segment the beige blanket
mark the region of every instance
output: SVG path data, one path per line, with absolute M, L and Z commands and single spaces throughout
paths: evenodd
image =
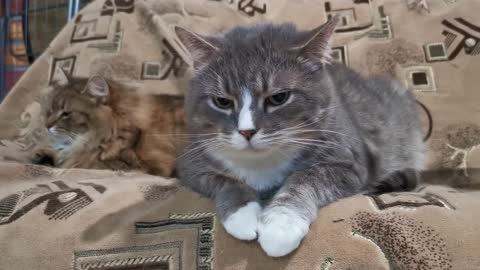
M 0 106 L 0 155 L 5 160 L 25 161 L 34 150 L 44 144 L 46 135 L 41 100 L 60 68 L 77 78 L 97 74 L 135 86 L 140 93 L 181 94 L 189 80 L 188 56 L 172 32 L 171 26 L 177 24 L 202 33 L 211 33 L 236 25 L 263 22 L 293 22 L 305 30 L 323 24 L 329 15 L 341 14 L 342 25 L 336 32 L 333 52 L 336 59 L 366 74 L 381 73 L 394 76 L 413 90 L 426 107 L 421 110 L 429 146 L 429 166 L 434 172 L 425 178 L 431 182 L 463 188 L 461 192 L 448 187 L 428 186 L 417 193 L 383 195 L 379 197 L 358 196 L 338 202 L 320 211 L 317 221 L 297 252 L 285 258 L 277 259 L 267 258 L 255 242 L 248 243 L 235 240 L 224 232 L 209 201 L 178 186 L 175 181 L 139 174 L 78 170 L 62 170 L 4 162 L 0 164 L 0 269 L 394 269 L 480 269 L 480 239 L 478 209 L 480 205 L 478 168 L 480 164 L 479 83 L 480 55 L 480 2 L 475 0 L 329 0 L 176 0 L 148 1 L 98 0 L 85 8 L 63 30 L 21 79 Z
M 416 193 L 393 194 L 369 197 L 357 196 L 337 202 L 320 211 L 318 218 L 298 250 L 291 255 L 280 259 L 267 257 L 256 242 L 243 242 L 235 239 L 226 233 L 215 214 L 215 208 L 209 200 L 178 186 L 175 180 L 131 173 L 87 170 L 65 170 L 3 162 L 0 166 L 1 179 L 0 200 L 0 269 L 256 269 L 480 269 L 480 234 L 479 225 L 480 192 L 461 192 L 451 188 L 436 186 L 423 187 Z

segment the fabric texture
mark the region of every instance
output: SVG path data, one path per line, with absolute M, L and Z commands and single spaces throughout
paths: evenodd
M 310 0 L 152 0 L 146 1 L 96 0 L 68 23 L 43 54 L 22 77 L 0 106 L 0 155 L 4 161 L 0 165 L 0 254 L 0 269 L 480 269 L 480 238 L 478 210 L 480 206 L 480 147 L 478 72 L 480 68 L 480 22 L 476 11 L 480 9 L 480 2 L 475 0 Z M 414 192 L 373 196 L 357 196 L 339 201 L 323 209 L 299 249 L 289 256 L 277 259 L 268 258 L 256 242 L 237 241 L 224 231 L 209 200 L 178 185 L 177 181 L 138 173 L 72 169 L 66 170 L 17 163 L 27 161 L 31 154 L 45 143 L 47 134 L 42 99 L 60 69 L 75 77 L 103 76 L 109 79 L 134 85 L 139 93 L 181 95 L 188 85 L 190 74 L 188 54 L 173 33 L 172 25 L 179 25 L 200 33 L 209 34 L 242 24 L 294 22 L 300 29 L 311 29 L 323 23 L 334 14 L 341 15 L 341 24 L 334 35 L 333 58 L 365 74 L 383 74 L 393 76 L 412 89 L 423 106 L 419 106 L 428 145 L 428 171 L 424 177 L 429 183 L 447 184 L 454 187 L 426 185 Z
M 236 240 L 225 232 L 215 213 L 215 208 L 211 201 L 178 185 L 175 180 L 134 173 L 73 169 L 57 169 L 14 163 L 0 163 L 0 176 L 3 184 L 0 193 L 0 239 L 2 239 L 0 269 L 246 269 L 478 269 L 480 265 L 478 254 L 480 234 L 478 227 L 480 217 L 476 214 L 480 205 L 480 191 L 465 192 L 442 186 L 421 187 L 418 192 L 375 196 L 356 196 L 339 201 L 321 210 L 317 219 L 297 251 L 287 257 L 277 258 L 267 257 L 256 241 L 249 242 Z

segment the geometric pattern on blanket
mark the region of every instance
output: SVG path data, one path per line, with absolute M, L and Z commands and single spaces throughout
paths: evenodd
M 183 269 L 182 262 L 184 254 L 182 249 L 183 239 L 179 239 L 178 241 L 166 242 L 154 245 L 142 246 L 137 245 L 129 247 L 124 247 L 111 249 L 78 251 L 74 253 L 75 256 L 74 269 L 83 270 L 106 270 L 141 269 L 164 270 Z M 135 230 L 137 234 L 172 234 L 172 231 L 179 230 L 192 230 L 197 236 L 195 237 L 198 241 L 196 245 L 197 256 L 190 256 L 184 259 L 193 260 L 192 264 L 199 270 L 212 270 L 213 255 L 215 215 L 214 213 L 197 213 L 187 215 L 171 214 L 170 219 L 152 222 L 135 222 Z
M 471 269 L 480 264 L 480 259 L 475 255 L 479 245 L 478 216 L 472 214 L 480 207 L 479 192 L 464 192 L 447 187 L 425 186 L 413 192 L 363 196 L 359 195 L 336 202 L 322 209 L 299 248 L 289 256 L 275 259 L 266 256 L 256 241 L 239 241 L 227 234 L 214 213 L 215 207 L 210 200 L 178 185 L 177 181 L 138 173 L 72 169 L 54 169 L 37 166 L 0 162 L 0 178 L 2 182 L 0 212 L 2 216 L 0 227 L 0 239 L 4 239 L 0 251 L 4 255 L 0 261 L 0 269 L 8 269 L 7 265 L 14 265 L 16 269 L 65 269 L 70 266 L 74 269 L 206 269 L 453 269 Z M 77 198 L 90 198 L 84 207 L 66 206 Z M 22 211 L 33 201 L 39 201 L 30 210 Z
M 74 269 L 79 270 L 130 270 L 143 269 L 160 270 L 181 269 L 178 265 L 181 246 L 181 242 L 169 242 L 156 245 L 148 246 L 137 246 L 118 248 L 113 249 L 95 250 L 79 251 L 75 253 Z
M 48 183 L 38 184 L 27 189 L 6 196 L 0 200 L 0 226 L 6 224 L 12 223 L 36 208 L 37 207 L 44 207 L 43 213 L 47 216 L 49 220 L 63 220 L 67 219 L 78 211 L 92 203 L 93 201 L 92 197 L 88 195 L 87 191 L 83 190 L 80 186 L 87 186 L 99 193 L 104 193 L 106 189 L 103 185 L 87 182 L 78 182 L 79 188 L 71 188 L 63 181 L 55 181 Z
M 197 214 L 186 215 L 172 214 L 168 220 L 165 220 L 153 222 L 136 222 L 135 226 L 137 233 L 142 234 L 168 233 L 172 230 L 187 229 L 195 229 L 198 236 L 196 265 L 199 270 L 212 270 L 213 250 L 213 244 L 215 217 L 215 213 L 195 213 Z M 168 269 L 174 269 L 173 267 Z

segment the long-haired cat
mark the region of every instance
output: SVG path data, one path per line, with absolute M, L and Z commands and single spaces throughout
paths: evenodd
M 238 239 L 251 240 L 256 238 L 265 252 L 271 256 L 283 256 L 296 249 L 306 234 L 319 209 L 341 198 L 360 193 L 378 191 L 376 187 L 398 190 L 407 190 L 415 187 L 417 171 L 422 168 L 423 152 L 422 134 L 416 108 L 414 96 L 397 82 L 378 77 L 364 78 L 346 66 L 330 62 L 330 43 L 338 18 L 334 17 L 323 25 L 310 31 L 298 31 L 293 24 L 274 25 L 267 24 L 234 28 L 220 35 L 203 36 L 176 26 L 175 33 L 192 55 L 194 72 L 191 87 L 187 92 L 185 104 L 188 134 L 192 134 L 177 167 L 180 179 L 194 190 L 213 199 L 226 231 Z
M 127 169 L 140 169 L 162 176 L 171 176 L 175 166 L 175 160 L 182 143 L 175 134 L 183 134 L 184 125 L 183 106 L 183 97 L 161 95 L 140 95 L 124 86 L 98 76 L 94 76 L 88 79 L 80 78 L 73 78 L 62 72 L 54 84 L 45 104 L 47 108 L 47 119 L 46 123 L 51 139 L 55 166 L 67 168 L 90 168 Z

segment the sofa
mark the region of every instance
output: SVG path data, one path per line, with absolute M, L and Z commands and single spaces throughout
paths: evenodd
M 96 0 L 87 6 L 69 22 L 21 78 L 0 105 L 0 269 L 200 269 L 204 270 L 217 269 L 344 269 L 480 269 L 480 172 L 480 111 L 478 86 L 480 82 L 480 21 L 478 17 L 480 2 L 475 0 L 225 0 L 168 0 L 158 1 Z M 74 77 L 103 76 L 111 80 L 133 84 L 140 94 L 181 95 L 187 87 L 191 73 L 189 57 L 172 30 L 176 24 L 200 33 L 213 33 L 241 24 L 294 22 L 300 29 L 309 29 L 319 25 L 335 14 L 340 15 L 341 23 L 334 36 L 333 58 L 367 75 L 378 74 L 394 77 L 416 94 L 427 146 L 427 166 L 418 189 L 410 192 L 355 196 L 340 200 L 322 209 L 299 248 L 290 255 L 279 258 L 268 257 L 255 241 L 239 241 L 225 232 L 210 200 L 179 184 L 178 179 L 155 176 L 136 171 L 118 171 L 56 168 L 30 164 L 32 154 L 48 141 L 42 99 L 60 69 Z

